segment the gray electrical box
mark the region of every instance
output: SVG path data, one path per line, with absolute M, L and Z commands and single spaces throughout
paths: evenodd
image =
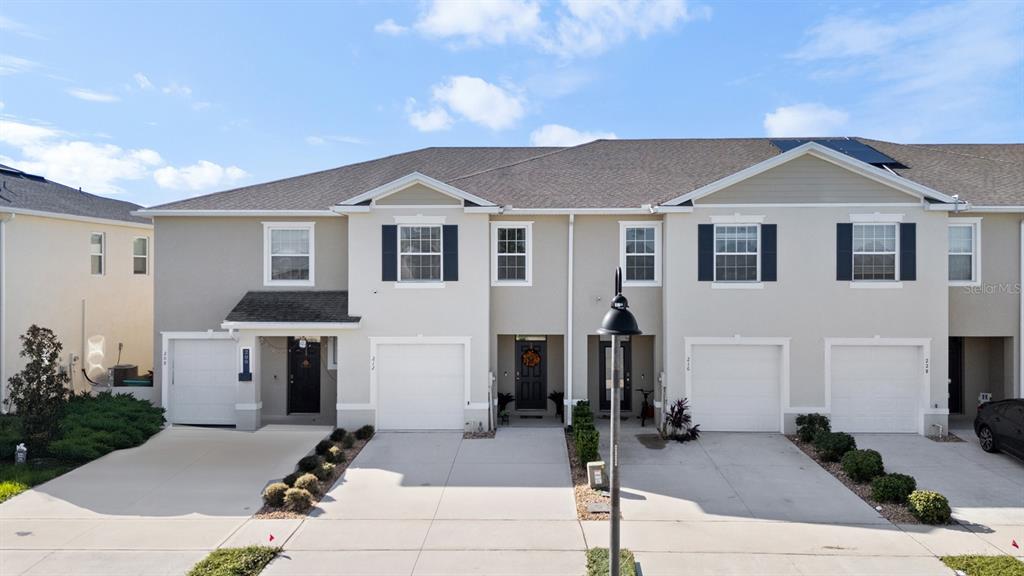
M 608 478 L 606 466 L 603 461 L 595 461 L 587 463 L 587 473 L 589 486 L 593 489 L 603 490 L 608 488 Z

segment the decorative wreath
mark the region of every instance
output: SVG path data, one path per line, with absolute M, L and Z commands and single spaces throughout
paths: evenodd
M 538 366 L 541 362 L 541 356 L 535 349 L 528 349 L 521 355 L 521 361 L 522 365 L 528 368 L 532 368 Z

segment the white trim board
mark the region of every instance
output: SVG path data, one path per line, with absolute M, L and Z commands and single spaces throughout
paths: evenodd
M 413 172 L 405 176 L 365 192 L 342 202 L 338 206 L 348 206 L 357 205 L 367 200 L 374 200 L 392 194 L 415 184 L 420 184 L 448 196 L 465 201 L 469 201 L 482 207 L 494 206 L 494 203 L 464 191 L 418 172 Z
M 619 225 L 619 265 L 623 271 L 622 283 L 623 287 L 662 287 L 663 261 L 662 220 L 648 220 L 630 221 L 620 220 Z M 654 259 L 654 279 L 650 281 L 644 281 L 628 280 L 626 276 L 626 232 L 627 228 L 654 228 L 654 244 L 655 248 Z M 634 254 L 640 257 L 647 254 Z
M 972 231 L 972 279 L 968 281 L 958 280 L 949 280 L 949 286 L 954 287 L 969 287 L 980 286 L 982 283 L 982 217 L 956 217 L 947 219 L 947 229 L 955 226 L 970 227 Z M 947 258 L 952 255 L 948 251 L 947 246 Z
M 167 209 L 154 208 L 132 211 L 132 215 L 147 217 L 341 217 L 338 213 L 331 210 L 270 210 L 266 209 L 244 210 L 212 209 L 198 209 L 194 210 L 184 209 Z
M 491 286 L 497 287 L 506 286 L 532 286 L 533 237 L 532 230 L 533 221 L 514 221 L 499 220 L 490 222 L 490 258 Z M 526 246 L 525 259 L 525 280 L 498 280 L 498 231 L 503 228 L 525 228 L 525 242 Z
M 316 266 L 315 253 L 315 222 L 309 221 L 303 222 L 263 221 L 262 225 L 263 241 L 263 286 L 267 287 L 272 286 L 315 286 L 315 270 Z M 306 230 L 308 234 L 308 252 L 306 256 L 308 260 L 308 280 L 274 280 L 271 275 L 272 269 L 272 256 L 271 252 L 272 242 L 272 233 L 276 230 Z
M 133 222 L 121 220 L 100 218 L 36 210 L 17 208 L 1 208 L 0 214 L 18 214 L 37 217 L 101 224 L 134 228 L 151 229 L 154 226 L 150 223 Z M 137 210 L 129 213 L 136 216 L 145 217 L 145 214 L 139 214 Z
M 694 201 L 729 187 L 800 157 L 809 155 L 828 162 L 917 198 L 931 198 L 947 204 L 956 203 L 955 199 L 935 190 L 858 160 L 843 153 L 833 150 L 815 142 L 811 141 L 785 152 L 663 203 L 665 205 L 675 205 Z

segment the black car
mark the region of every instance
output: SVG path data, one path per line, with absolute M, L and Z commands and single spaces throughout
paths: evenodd
M 1004 451 L 1024 460 L 1024 399 L 1010 399 L 985 403 L 978 407 L 978 412 L 973 425 L 981 446 L 986 452 Z

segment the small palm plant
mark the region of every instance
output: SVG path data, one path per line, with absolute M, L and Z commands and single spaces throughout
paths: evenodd
M 682 398 L 673 402 L 665 416 L 662 432 L 663 436 L 682 442 L 698 439 L 700 434 L 699 425 L 692 425 L 692 417 L 689 411 L 688 399 Z M 671 434 L 667 431 L 671 427 Z

